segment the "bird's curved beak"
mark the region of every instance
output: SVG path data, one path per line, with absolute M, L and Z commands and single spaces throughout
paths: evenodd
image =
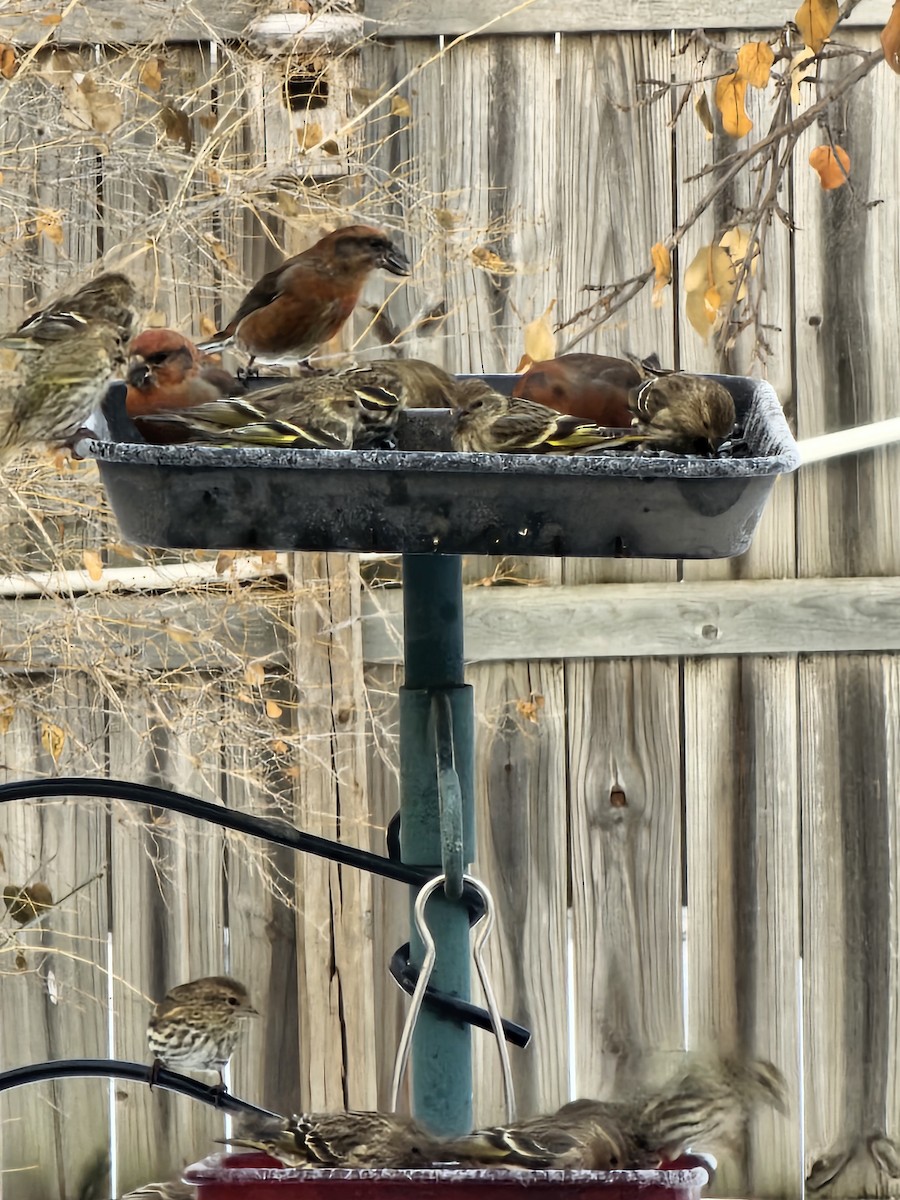
M 126 378 L 126 382 L 133 387 L 140 388 L 147 385 L 151 379 L 151 373 L 148 364 L 142 359 L 134 358 L 129 360 Z
M 393 274 L 400 276 L 410 275 L 411 265 L 406 256 L 396 246 L 392 245 L 382 252 L 378 261 L 378 265 Z

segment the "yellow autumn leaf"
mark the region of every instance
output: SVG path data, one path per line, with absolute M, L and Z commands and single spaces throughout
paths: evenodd
M 742 138 L 753 128 L 753 124 L 747 115 L 744 104 L 747 84 L 745 80 L 738 78 L 737 73 L 733 72 L 720 78 L 716 83 L 715 96 L 716 105 L 721 114 L 724 131 L 733 138 Z
M 54 763 L 58 762 L 64 747 L 66 739 L 66 733 L 58 726 L 49 722 L 41 722 L 41 744 L 44 749 L 52 758 Z
M 261 686 L 265 681 L 265 670 L 264 665 L 260 662 L 257 661 L 247 664 L 244 673 L 244 678 L 247 683 L 252 686 Z
M 270 745 L 273 751 L 278 754 L 285 754 L 289 752 L 290 748 L 287 743 L 280 739 L 275 739 L 270 742 Z
M 15 706 L 12 704 L 7 704 L 0 707 L 0 735 L 4 735 L 9 730 L 15 715 Z
M 711 140 L 714 135 L 714 122 L 708 99 L 707 94 L 705 89 L 701 89 L 694 99 L 694 109 L 704 129 L 707 140 Z
M 272 719 L 276 719 L 282 715 L 284 709 L 275 701 L 270 699 L 266 701 L 265 706 L 266 715 Z
M 55 210 L 41 209 L 35 214 L 35 228 L 37 236 L 42 236 L 56 246 L 62 246 L 64 239 L 64 235 L 61 217 L 61 213 Z
M 162 64 L 160 59 L 156 57 L 150 57 L 141 69 L 139 77 L 141 84 L 154 92 L 158 92 L 162 85 L 162 73 L 161 68 Z
M 750 231 L 744 226 L 735 226 L 727 231 L 719 240 L 719 245 L 727 251 L 731 258 L 734 268 L 734 280 L 736 281 L 748 253 L 750 238 Z M 755 275 L 759 254 L 759 245 L 756 241 L 748 266 L 748 275 Z M 737 299 L 742 300 L 746 297 L 746 275 L 737 294 Z
M 839 13 L 838 0 L 805 0 L 795 14 L 794 20 L 799 29 L 805 44 L 817 53 L 822 49 L 837 21 Z
M 815 60 L 815 53 L 809 47 L 805 47 L 792 58 L 789 65 L 790 87 L 790 94 L 792 103 L 799 105 L 802 99 L 800 88 L 801 82 L 811 82 L 815 80 L 815 72 L 809 72 L 809 67 Z
M 886 64 L 896 73 L 900 73 L 900 0 L 895 0 L 890 16 L 880 35 L 881 44 L 884 52 Z
M 541 361 L 555 357 L 556 349 L 556 338 L 550 326 L 548 318 L 556 303 L 555 297 L 541 316 L 526 324 L 523 331 L 524 354 L 533 362 Z
M 15 49 L 12 45 L 5 43 L 0 43 L 0 76 L 6 79 L 11 79 L 16 73 L 18 66 Z
M 215 565 L 215 573 L 218 575 L 223 575 L 230 569 L 236 556 L 237 551 L 231 551 L 223 550 L 218 553 Z
M 178 644 L 189 644 L 195 640 L 195 635 L 193 631 L 182 627 L 171 625 L 167 625 L 165 631 L 170 638 Z
M 672 273 L 670 252 L 663 244 L 658 242 L 651 247 L 651 259 L 655 272 L 652 302 L 653 307 L 661 307 L 664 300 L 664 289 L 671 283 Z
M 690 323 L 705 340 L 719 321 L 722 307 L 730 301 L 734 286 L 734 265 L 728 251 L 721 246 L 709 244 L 699 250 L 685 272 L 684 285 L 686 294 L 685 311 Z
M 824 190 L 831 190 L 839 188 L 845 184 L 850 171 L 850 158 L 846 151 L 840 146 L 821 145 L 815 148 L 809 156 L 809 163 L 819 175 L 821 185 Z
M 774 53 L 770 45 L 765 42 L 748 42 L 741 46 L 737 54 L 737 76 L 755 88 L 765 88 L 769 81 L 771 68 L 774 63 Z
M 95 550 L 85 549 L 82 556 L 84 565 L 90 579 L 95 582 L 101 580 L 103 573 L 103 563 L 100 553 Z
M 487 246 L 480 245 L 473 248 L 470 255 L 474 265 L 493 274 L 504 275 L 511 275 L 515 273 L 515 269 Z
M 217 332 L 218 328 L 215 322 L 208 315 L 201 315 L 200 320 L 200 330 L 203 337 L 207 338 L 211 337 Z
M 308 123 L 296 129 L 295 134 L 298 145 L 302 152 L 306 152 L 322 143 L 324 132 L 322 126 L 315 122 L 308 122 Z
M 391 115 L 402 117 L 411 117 L 411 107 L 408 100 L 404 97 L 396 94 L 391 98 Z

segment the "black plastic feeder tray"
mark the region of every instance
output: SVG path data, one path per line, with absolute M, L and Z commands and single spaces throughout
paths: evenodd
M 196 445 L 160 446 L 145 444 L 122 411 L 123 386 L 113 386 L 104 408 L 113 440 L 85 440 L 78 452 L 97 459 L 101 477 L 124 537 L 135 543 L 159 548 L 331 551 L 674 558 L 730 557 L 747 550 L 776 477 L 795 470 L 800 460 L 777 397 L 767 383 L 743 377 L 713 376 L 732 391 L 748 457 L 617 455 L 546 456 L 448 453 L 452 414 L 445 410 L 412 410 L 402 415 L 395 450 L 294 450 L 249 447 L 225 449 Z M 516 376 L 483 376 L 496 387 L 509 392 Z

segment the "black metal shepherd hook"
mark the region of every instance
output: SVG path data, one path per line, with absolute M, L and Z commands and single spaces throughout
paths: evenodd
M 409 865 L 397 860 L 304 832 L 283 821 L 254 816 L 156 786 L 121 780 L 83 777 L 23 780 L 0 785 L 0 803 L 29 799 L 76 796 L 127 801 L 170 810 L 299 851 L 316 855 L 344 865 L 371 872 L 418 889 L 428 882 L 432 874 L 428 868 Z M 490 1014 L 484 1009 L 433 988 L 428 988 L 425 1004 L 449 1019 L 467 1022 L 487 1030 L 491 1029 Z M 395 953 L 391 961 L 391 975 L 406 992 L 413 991 L 419 972 L 409 961 L 408 944 Z M 482 897 L 473 887 L 463 888 L 461 901 L 469 911 L 470 922 L 476 922 L 484 912 Z M 505 1019 L 503 1025 L 507 1040 L 521 1048 L 530 1042 L 530 1030 Z

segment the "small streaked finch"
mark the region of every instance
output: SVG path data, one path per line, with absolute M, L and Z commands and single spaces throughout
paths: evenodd
M 623 359 L 586 353 L 575 353 L 548 360 L 534 362 L 515 384 L 512 394 L 544 405 L 566 414 L 607 427 L 626 428 L 631 425 L 633 415 L 628 405 L 629 391 L 641 382 L 642 375 L 633 364 Z
M 521 1169 L 586 1170 L 617 1170 L 656 1167 L 660 1161 L 659 1155 L 650 1154 L 633 1125 L 635 1113 L 628 1104 L 581 1099 L 566 1104 L 554 1113 L 534 1117 L 509 1125 L 480 1130 L 454 1141 L 449 1148 L 463 1166 L 489 1167 L 498 1166 Z
M 373 425 L 379 428 L 398 405 L 397 397 L 381 388 L 354 386 L 341 376 L 317 376 L 294 379 L 253 393 L 247 397 L 221 400 L 198 405 L 184 411 L 149 414 L 134 420 L 140 431 L 149 441 L 194 442 L 223 446 L 245 445 L 290 448 L 347 448 L 368 443 Z
M 441 1142 L 425 1131 L 411 1118 L 373 1111 L 349 1111 L 344 1112 L 299 1114 L 288 1119 L 260 1121 L 249 1118 L 241 1124 L 240 1132 L 226 1141 L 233 1145 L 259 1149 L 279 1160 L 287 1167 L 394 1168 L 426 1168 L 440 1158 Z
M 407 408 L 452 408 L 459 383 L 455 377 L 435 365 L 421 359 L 379 359 L 364 362 L 346 372 L 348 379 L 370 385 L 380 386 L 398 394 L 402 405 Z
M 156 1062 L 170 1068 L 189 1068 L 218 1073 L 220 1084 L 224 1084 L 222 1072 L 231 1057 L 242 1034 L 244 1018 L 259 1015 L 251 1005 L 246 988 L 239 982 L 226 976 L 200 978 L 172 988 L 154 1008 L 148 1024 L 147 1035 L 149 1049 Z
M 77 334 L 60 341 L 49 341 L 41 354 L 26 354 L 18 370 L 16 382 L 0 396 L 0 467 L 26 446 L 38 445 L 58 450 L 70 444 L 102 399 L 109 381 L 120 373 L 125 361 L 123 342 L 118 327 L 104 321 L 90 320 Z
M 126 379 L 128 387 L 126 402 L 127 411 L 130 417 L 172 409 L 182 409 L 224 397 L 242 395 L 246 390 L 245 385 L 203 353 L 183 334 L 171 329 L 158 328 L 144 330 L 131 341 Z
M 633 363 L 645 377 L 629 394 L 629 405 L 634 415 L 633 423 L 645 447 L 655 447 L 682 452 L 716 452 L 733 431 L 736 417 L 733 396 L 721 383 L 706 377 L 680 372 L 669 372 L 648 367 L 649 359 L 641 363 L 632 358 Z
M 105 321 L 116 328 L 123 342 L 128 341 L 136 316 L 137 295 L 133 283 L 125 274 L 108 272 L 98 276 L 73 293 L 61 297 L 30 316 L 14 331 L 0 336 L 0 346 L 26 352 L 43 351 L 48 344 L 82 334 L 92 322 Z
M 560 413 L 555 410 L 529 400 L 501 395 L 479 379 L 459 383 L 455 397 L 456 421 L 452 436 L 453 447 L 457 452 L 570 454 L 580 450 L 623 444 L 617 432 Z
M 666 1083 L 643 1107 L 639 1117 L 640 1126 L 648 1145 L 668 1160 L 676 1158 L 688 1148 L 703 1149 L 716 1144 L 733 1145 L 751 1112 L 762 1104 L 768 1104 L 782 1113 L 787 1113 L 786 1081 L 778 1068 L 768 1061 L 732 1058 L 717 1062 L 698 1061 Z
M 278 361 L 286 357 L 304 360 L 339 331 L 356 306 L 364 283 L 373 269 L 382 268 L 397 276 L 407 275 L 411 266 L 405 256 L 381 230 L 365 225 L 353 225 L 330 232 L 304 252 L 290 258 L 263 276 L 250 290 L 227 325 L 209 341 L 200 345 L 201 350 L 217 349 L 232 341 L 237 350 L 250 356 L 250 366 L 255 360 Z

